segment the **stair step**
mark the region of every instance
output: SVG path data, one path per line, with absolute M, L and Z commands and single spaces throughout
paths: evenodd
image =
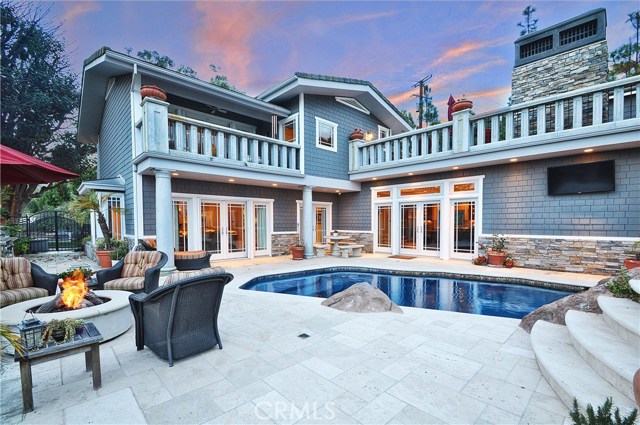
M 565 316 L 565 321 L 575 349 L 592 368 L 606 380 L 629 397 L 633 399 L 633 391 L 632 382 L 634 373 L 640 366 L 640 346 L 633 346 L 620 339 L 605 322 L 601 314 L 596 314 L 570 310 Z
M 614 404 L 620 408 L 621 413 L 626 414 L 635 407 L 635 402 L 614 387 L 591 368 L 573 347 L 567 327 L 540 320 L 533 327 L 530 337 L 533 350 L 542 373 L 564 404 L 571 409 L 574 396 L 583 409 L 588 403 L 595 407 L 601 405 L 607 397 L 612 397 Z
M 640 304 L 625 298 L 618 298 L 607 296 L 600 296 L 597 300 L 599 305 L 603 312 L 603 318 L 608 325 L 612 328 L 621 339 L 635 346 L 640 346 Z

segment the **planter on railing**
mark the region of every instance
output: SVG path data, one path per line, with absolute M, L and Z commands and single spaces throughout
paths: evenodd
M 146 97 L 151 97 L 156 98 L 163 101 L 167 101 L 167 96 L 165 91 L 155 85 L 143 85 L 140 90 L 141 95 L 143 99 Z
M 467 99 L 462 98 L 458 100 L 452 105 L 452 112 L 458 112 L 463 110 L 470 109 L 473 107 L 473 102 Z

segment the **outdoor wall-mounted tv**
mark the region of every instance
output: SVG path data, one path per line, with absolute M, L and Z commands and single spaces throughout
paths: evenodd
M 559 195 L 614 191 L 615 189 L 615 160 L 603 161 L 555 167 L 550 167 L 547 169 L 548 191 L 548 195 Z

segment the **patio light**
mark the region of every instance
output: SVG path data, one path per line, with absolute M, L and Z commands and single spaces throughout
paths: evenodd
M 42 335 L 44 329 L 46 324 L 38 319 L 34 315 L 29 319 L 24 320 L 16 326 L 20 333 L 20 337 L 24 346 L 26 350 L 31 350 L 35 348 L 39 345 Z

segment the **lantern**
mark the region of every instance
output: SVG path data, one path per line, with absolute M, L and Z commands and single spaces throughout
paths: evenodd
M 31 350 L 37 348 L 40 343 L 41 337 L 46 324 L 35 317 L 33 315 L 32 318 L 24 320 L 19 324 L 18 323 L 17 327 L 20 333 L 20 336 L 26 350 Z

